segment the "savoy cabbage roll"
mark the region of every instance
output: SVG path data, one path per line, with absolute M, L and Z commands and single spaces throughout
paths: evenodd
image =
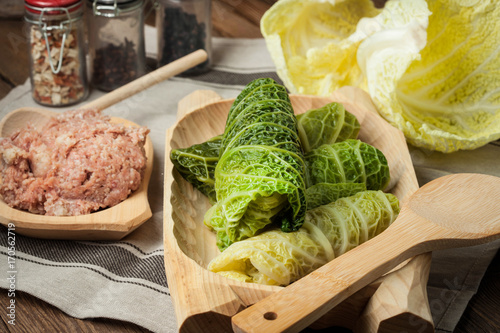
M 307 112 L 297 115 L 298 127 L 299 134 L 304 151 L 306 153 L 324 144 L 330 144 L 343 141 L 349 139 L 356 139 L 360 129 L 360 124 L 355 116 L 347 111 L 342 104 L 334 102 L 326 105 L 320 108 L 308 110 Z
M 306 178 L 307 189 L 306 193 L 308 208 L 313 208 L 334 201 L 340 197 L 354 194 L 361 190 L 384 190 L 389 183 L 390 178 L 390 174 L 387 160 L 382 152 L 376 148 L 359 140 L 352 139 L 348 139 L 344 141 L 331 144 L 325 144 L 305 154 L 305 160 L 307 173 Z
M 237 96 L 230 109 L 226 121 L 225 129 L 223 134 L 222 147 L 220 154 L 221 156 L 223 154 L 227 146 L 227 141 L 234 139 L 233 136 L 228 134 L 228 132 L 233 131 L 237 128 L 241 128 L 243 125 L 240 117 L 253 117 L 252 113 L 247 112 L 253 108 L 259 106 L 261 101 L 271 101 L 279 103 L 282 102 L 280 106 L 285 112 L 291 112 L 293 115 L 293 111 L 289 97 L 285 87 L 276 83 L 274 80 L 267 78 L 261 78 L 253 81 L 246 85 L 239 95 Z
M 171 152 L 170 157 L 175 167 L 182 176 L 197 189 L 208 197 L 209 201 L 213 204 L 216 202 L 215 185 L 215 168 L 219 159 L 219 154 L 222 138 L 222 136 L 216 136 L 203 143 L 193 145 L 187 148 L 173 149 Z
M 361 127 L 355 116 L 350 113 L 339 103 L 329 103 L 323 107 L 309 110 L 297 116 L 299 138 L 304 151 L 307 152 L 321 145 L 356 138 Z M 215 167 L 218 161 L 222 144 L 222 135 L 210 139 L 206 142 L 186 148 L 172 150 L 170 157 L 180 174 L 197 189 L 207 196 L 212 204 L 216 202 L 215 189 Z M 319 185 L 307 192 L 307 199 L 315 203 L 320 202 L 327 203 L 328 198 L 338 198 L 348 196 L 367 188 L 359 183 L 345 186 L 323 186 Z M 286 91 L 280 86 L 272 85 L 272 90 L 267 92 L 267 96 L 280 98 L 286 101 Z M 233 103 L 232 109 L 236 108 L 257 83 L 253 85 L 248 85 Z M 231 112 L 227 122 L 229 125 L 233 124 L 237 112 Z M 272 83 L 267 79 L 258 79 L 262 83 Z M 234 127 L 228 126 L 228 131 L 235 131 Z M 262 85 L 258 87 L 262 91 L 266 85 Z M 252 100 L 256 98 L 253 93 Z M 244 101 L 246 105 L 250 101 Z M 314 203 L 313 207 L 318 205 Z M 241 107 L 237 109 L 241 111 Z
M 287 233 L 277 229 L 266 231 L 251 238 L 234 243 L 210 262 L 208 266 L 209 270 L 224 276 L 246 282 L 285 286 L 297 280 L 335 258 L 381 233 L 396 219 L 400 209 L 398 199 L 392 194 L 379 191 L 363 191 L 351 196 L 339 199 L 335 202 L 312 209 L 307 211 L 304 225 L 299 231 Z
M 333 184 L 329 183 L 319 183 L 306 188 L 306 200 L 308 209 L 312 209 L 317 207 L 323 205 L 333 202 L 340 198 L 347 197 L 366 190 L 366 184 L 362 183 L 337 183 Z
M 293 109 L 285 88 L 271 79 L 258 79 L 250 83 L 235 100 L 229 112 L 221 144 L 219 160 L 215 169 L 215 188 L 217 202 L 205 214 L 204 223 L 217 233 L 217 245 L 221 251 L 234 242 L 253 236 L 271 223 L 276 223 L 285 232 L 297 231 L 303 224 L 306 210 L 305 187 L 305 165 Z

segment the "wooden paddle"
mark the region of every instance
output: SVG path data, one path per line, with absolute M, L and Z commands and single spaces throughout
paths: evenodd
M 448 248 L 470 246 L 488 242 L 500 238 L 500 178 L 482 174 L 456 174 L 439 178 L 427 184 L 415 192 L 403 207 L 397 220 L 383 233 L 313 272 L 280 291 L 269 296 L 232 317 L 232 325 L 235 332 L 297 332 L 304 329 L 342 301 L 406 259 L 430 251 Z

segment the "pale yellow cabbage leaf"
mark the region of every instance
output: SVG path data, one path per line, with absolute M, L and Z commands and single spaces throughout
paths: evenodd
M 261 30 L 264 37 L 270 54 L 276 66 L 277 72 L 287 88 L 293 93 L 320 95 L 327 95 L 345 85 L 365 87 L 365 79 L 356 61 L 356 56 L 360 42 L 378 31 L 407 26 L 411 21 L 425 25 L 429 14 L 425 0 L 389 1 L 383 10 L 375 8 L 371 0 L 280 0 L 267 11 L 261 21 Z
M 390 0 L 381 11 L 374 8 L 369 1 L 281 0 L 266 13 L 261 22 L 261 29 L 280 77 L 291 92 L 316 95 L 326 95 L 345 85 L 358 86 L 368 91 L 380 112 L 389 122 L 403 131 L 408 141 L 414 145 L 443 152 L 451 152 L 462 149 L 474 149 L 500 138 L 500 54 L 500 7 L 497 0 Z
M 337 257 L 381 233 L 394 221 L 399 213 L 399 201 L 393 194 L 376 191 L 362 191 L 352 196 L 339 199 L 334 202 L 308 210 L 306 214 L 306 220 L 301 228 L 294 232 L 286 232 L 276 229 L 268 230 L 255 236 L 233 243 L 209 263 L 208 269 L 223 276 L 240 281 L 271 285 L 280 285 L 285 286 L 299 279 Z
M 463 149 L 475 149 L 500 137 L 500 7 L 496 1 L 460 1 L 428 0 L 428 5 L 432 14 L 429 18 L 428 28 L 416 25 L 397 35 L 394 31 L 384 31 L 369 37 L 359 46 L 358 61 L 367 78 L 367 89 L 380 112 L 387 120 L 403 131 L 408 141 L 414 145 L 443 152 L 451 152 Z M 419 46 L 420 37 L 427 35 L 423 48 Z
M 271 7 L 264 15 L 261 21 L 261 30 L 272 58 L 277 68 L 277 72 L 287 88 L 293 93 L 321 95 L 326 95 L 344 85 L 360 85 L 363 81 L 360 70 L 356 63 L 356 53 L 358 45 L 364 36 L 356 32 L 356 27 L 360 19 L 364 17 L 373 17 L 381 11 L 375 8 L 371 0 L 332 0 L 328 1 L 314 0 L 310 1 L 298 0 L 281 0 Z

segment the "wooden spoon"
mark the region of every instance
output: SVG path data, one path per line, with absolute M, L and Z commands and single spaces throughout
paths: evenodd
M 0 199 L 0 223 L 7 226 L 12 222 L 15 226 L 16 233 L 39 238 L 91 240 L 112 240 L 121 239 L 151 217 L 152 215 L 147 196 L 148 186 L 153 166 L 153 145 L 148 135 L 145 145 L 147 160 L 146 170 L 140 187 L 125 200 L 114 206 L 91 214 L 75 216 L 50 216 L 34 214 L 10 207 Z M 156 84 L 182 72 L 206 60 L 208 54 L 203 50 L 199 50 L 168 64 L 117 89 L 79 108 L 84 109 L 94 108 L 102 110 Z M 26 107 L 15 110 L 6 115 L 0 123 L 0 137 L 7 137 L 30 122 L 37 127 L 42 127 L 52 117 L 59 113 L 41 108 Z M 111 121 L 117 123 L 123 123 L 127 126 L 138 126 L 137 124 L 121 118 L 112 117 Z
M 342 301 L 391 269 L 404 260 L 419 254 L 440 249 L 469 246 L 485 243 L 500 238 L 500 178 L 481 174 L 456 174 L 439 178 L 427 184 L 415 192 L 403 207 L 396 221 L 385 231 L 378 236 L 341 256 L 280 291 L 260 301 L 232 317 L 232 325 L 235 332 L 296 332 L 304 329 Z
M 97 99 L 78 108 L 80 109 L 88 109 L 93 108 L 103 110 L 127 98 L 152 86 L 199 64 L 207 59 L 207 53 L 203 50 L 198 50 L 166 65 L 108 93 Z M 11 112 L 4 117 L 0 123 L 0 137 L 6 137 L 16 130 L 26 125 L 26 121 L 31 121 L 35 126 L 44 124 L 48 119 L 58 113 L 57 112 L 39 108 L 28 107 L 18 109 Z

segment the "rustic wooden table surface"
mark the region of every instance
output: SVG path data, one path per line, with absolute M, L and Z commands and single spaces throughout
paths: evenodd
M 16 291 L 16 305 L 18 313 L 15 326 L 8 324 L 5 310 L 8 305 L 9 299 L 6 290 L 0 288 L 0 318 L 0 332 L 107 332 L 111 331 L 130 332 L 148 332 L 145 329 L 130 323 L 107 319 L 99 319 L 83 320 L 72 318 L 55 307 L 26 293 Z M 0 99 L 6 96 L 10 90 L 26 81 L 29 74 L 27 44 L 23 33 L 22 6 L 22 0 L 3 0 L 0 13 Z M 500 264 L 500 254 L 497 255 L 489 267 L 477 293 L 472 299 L 458 325 L 455 332 L 500 332 Z M 276 1 L 270 0 L 257 0 L 253 1 L 233 0 L 212 0 L 213 36 L 252 38 L 262 38 L 259 27 L 261 15 Z M 154 25 L 154 14 L 147 20 L 148 24 Z

